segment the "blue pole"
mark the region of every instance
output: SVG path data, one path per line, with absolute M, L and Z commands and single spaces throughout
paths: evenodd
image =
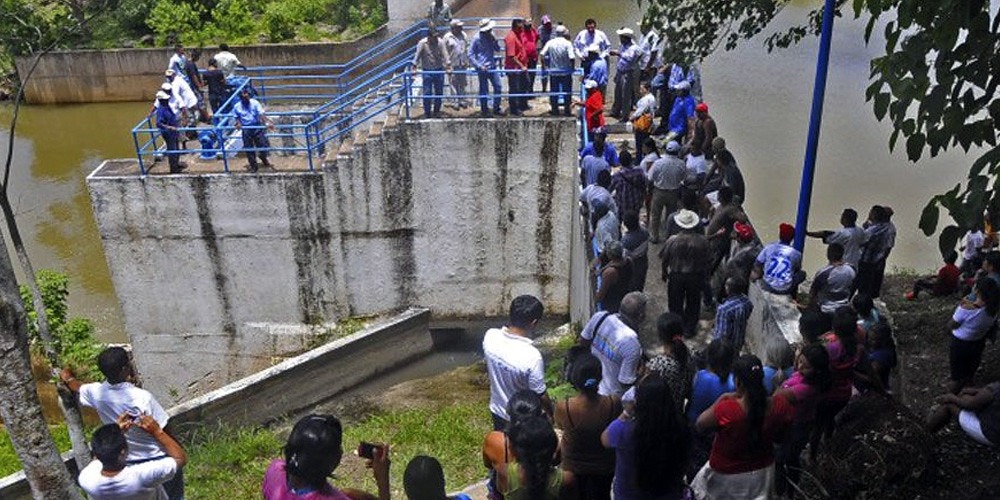
M 805 239 L 808 222 L 815 167 L 823 109 L 834 18 L 834 0 L 825 0 L 821 30 L 821 35 L 809 129 L 799 197 L 794 247 L 800 251 L 804 249 Z

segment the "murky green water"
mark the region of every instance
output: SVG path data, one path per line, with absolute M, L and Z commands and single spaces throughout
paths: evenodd
M 129 130 L 148 107 L 148 103 L 127 103 L 61 106 L 30 106 L 22 108 L 17 126 L 10 186 L 10 193 L 27 246 L 35 267 L 56 269 L 70 274 L 72 286 L 70 297 L 71 314 L 91 317 L 97 324 L 100 337 L 107 341 L 125 341 L 121 316 L 93 217 L 84 178 L 104 159 L 134 155 Z M 0 104 L 0 152 L 5 159 L 13 107 Z
M 36 267 L 56 268 L 69 273 L 73 282 L 71 312 L 96 319 L 102 338 L 112 341 L 125 340 L 118 308 L 89 203 L 83 178 L 105 158 L 132 156 L 130 128 L 147 109 L 145 103 L 25 107 L 18 127 L 11 191 Z M 926 270 L 938 266 L 936 240 L 925 238 L 916 227 L 921 207 L 929 197 L 961 180 L 974 155 L 951 154 L 913 166 L 900 151 L 891 155 L 886 148 L 890 127 L 876 121 L 864 99 L 869 60 L 881 45 L 865 46 L 862 42 L 863 23 L 842 19 L 836 25 L 812 213 L 813 228 L 835 227 L 842 207 L 854 206 L 863 214 L 873 203 L 887 204 L 895 208 L 899 237 L 889 265 Z M 703 64 L 704 96 L 748 179 L 748 209 L 767 239 L 774 239 L 778 222 L 794 221 L 812 89 L 818 40 L 811 39 L 792 49 L 768 55 L 758 40 L 740 47 L 737 51 L 717 54 Z M 597 18 L 602 28 L 610 32 L 622 25 L 634 25 L 641 13 L 634 1 L 543 0 L 539 9 L 577 30 L 588 16 Z M 785 9 L 775 24 L 778 29 L 803 19 L 811 2 L 799 2 Z M 11 108 L 0 105 L 0 152 L 5 152 Z M 811 271 L 819 266 L 825 254 L 815 242 L 808 247 L 806 267 Z

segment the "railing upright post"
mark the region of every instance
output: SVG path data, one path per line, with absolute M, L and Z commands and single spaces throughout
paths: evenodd
M 226 151 L 226 143 L 228 138 L 226 134 L 224 129 L 217 129 L 217 135 L 220 139 L 220 150 L 221 150 L 224 167 L 224 172 L 228 174 L 230 173 L 228 162 L 228 155 Z
M 144 167 L 143 156 L 143 151 L 140 150 L 138 136 L 138 132 L 133 130 L 133 137 L 134 145 L 136 149 L 139 166 L 141 175 L 144 176 L 146 175 L 146 171 Z
M 403 82 L 404 100 L 405 116 L 408 121 L 411 118 L 410 113 L 411 85 L 412 77 L 408 65 L 404 67 Z
M 313 161 L 312 146 L 311 135 L 309 130 L 309 125 L 306 125 L 305 135 L 306 141 L 307 154 L 309 167 L 310 172 L 315 172 Z

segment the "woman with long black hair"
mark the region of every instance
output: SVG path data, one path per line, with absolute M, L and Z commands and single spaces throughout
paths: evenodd
M 643 379 L 636 388 L 634 416 L 624 412 L 620 418 L 611 423 L 600 438 L 606 447 L 615 449 L 616 459 L 614 490 L 614 500 L 654 499 L 658 500 L 681 499 L 684 489 L 683 475 L 687 469 L 691 440 L 691 433 L 688 424 L 674 403 L 671 389 L 663 379 L 654 373 Z
M 795 372 L 781 386 L 775 393 L 775 397 L 785 398 L 796 411 L 793 423 L 788 435 L 777 451 L 777 492 L 785 495 L 789 482 L 796 484 L 800 475 L 801 463 L 800 456 L 811 434 L 815 419 L 817 404 L 822 394 L 831 387 L 832 381 L 829 365 L 829 354 L 824 346 L 817 343 L 805 345 L 798 354 L 795 361 Z
M 763 383 L 763 365 L 755 355 L 744 355 L 734 363 L 733 372 L 736 383 L 736 392 L 723 395 L 698 417 L 696 425 L 700 432 L 716 431 L 709 460 L 691 483 L 698 498 L 711 499 L 733 498 L 763 500 L 770 497 L 774 479 L 774 444 L 782 440 L 792 421 L 794 410 L 784 398 L 769 398 Z
M 545 417 L 531 416 L 511 423 L 508 433 L 514 451 L 515 461 L 497 466 L 497 485 L 506 500 L 557 500 L 568 497 L 568 490 L 572 487 L 570 478 L 553 465 L 555 453 L 558 446 L 558 440 L 550 422 Z

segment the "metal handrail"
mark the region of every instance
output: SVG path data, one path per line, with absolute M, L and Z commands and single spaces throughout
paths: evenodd
M 316 107 L 306 110 L 268 113 L 269 117 L 290 116 L 311 117 L 307 123 L 276 124 L 277 132 L 270 133 L 268 137 L 282 139 L 291 138 L 295 147 L 271 146 L 269 152 L 306 153 L 310 171 L 314 170 L 313 157 L 324 152 L 328 144 L 343 137 L 394 107 L 402 106 L 408 120 L 413 99 L 424 99 L 414 93 L 414 76 L 447 73 L 443 71 L 412 71 L 412 64 L 417 40 L 427 35 L 428 21 L 420 21 L 365 51 L 346 63 L 298 66 L 265 66 L 248 68 L 245 74 L 247 78 L 238 85 L 213 119 L 212 130 L 221 146 L 217 148 L 201 148 L 199 152 L 221 156 L 225 172 L 229 173 L 229 156 L 235 153 L 262 150 L 258 148 L 227 148 L 227 144 L 236 134 L 234 106 L 241 90 L 247 86 L 257 89 L 260 101 L 310 100 L 323 102 Z M 179 152 L 157 145 L 160 134 L 149 114 L 131 129 L 141 174 L 149 173 L 144 158 Z M 566 95 L 554 92 L 514 93 L 487 94 L 488 99 Z M 479 93 L 429 97 L 438 100 L 479 99 Z M 581 137 L 585 145 L 589 140 L 585 113 L 579 113 Z M 551 75 L 551 70 L 531 68 L 529 72 Z M 475 30 L 478 19 L 470 19 L 466 30 Z M 450 72 L 476 75 L 478 71 L 467 69 Z M 574 80 L 583 73 L 577 68 L 572 73 Z M 205 129 L 179 128 L 180 133 Z M 497 69 L 492 71 L 503 75 L 513 71 Z M 585 98 L 585 92 L 581 87 L 578 96 Z M 513 18 L 493 18 L 500 22 Z M 295 80 L 315 83 L 287 82 Z M 284 71 L 287 74 L 267 74 Z M 574 95 L 572 85 L 568 95 Z M 497 37 L 502 46 L 503 37 Z

